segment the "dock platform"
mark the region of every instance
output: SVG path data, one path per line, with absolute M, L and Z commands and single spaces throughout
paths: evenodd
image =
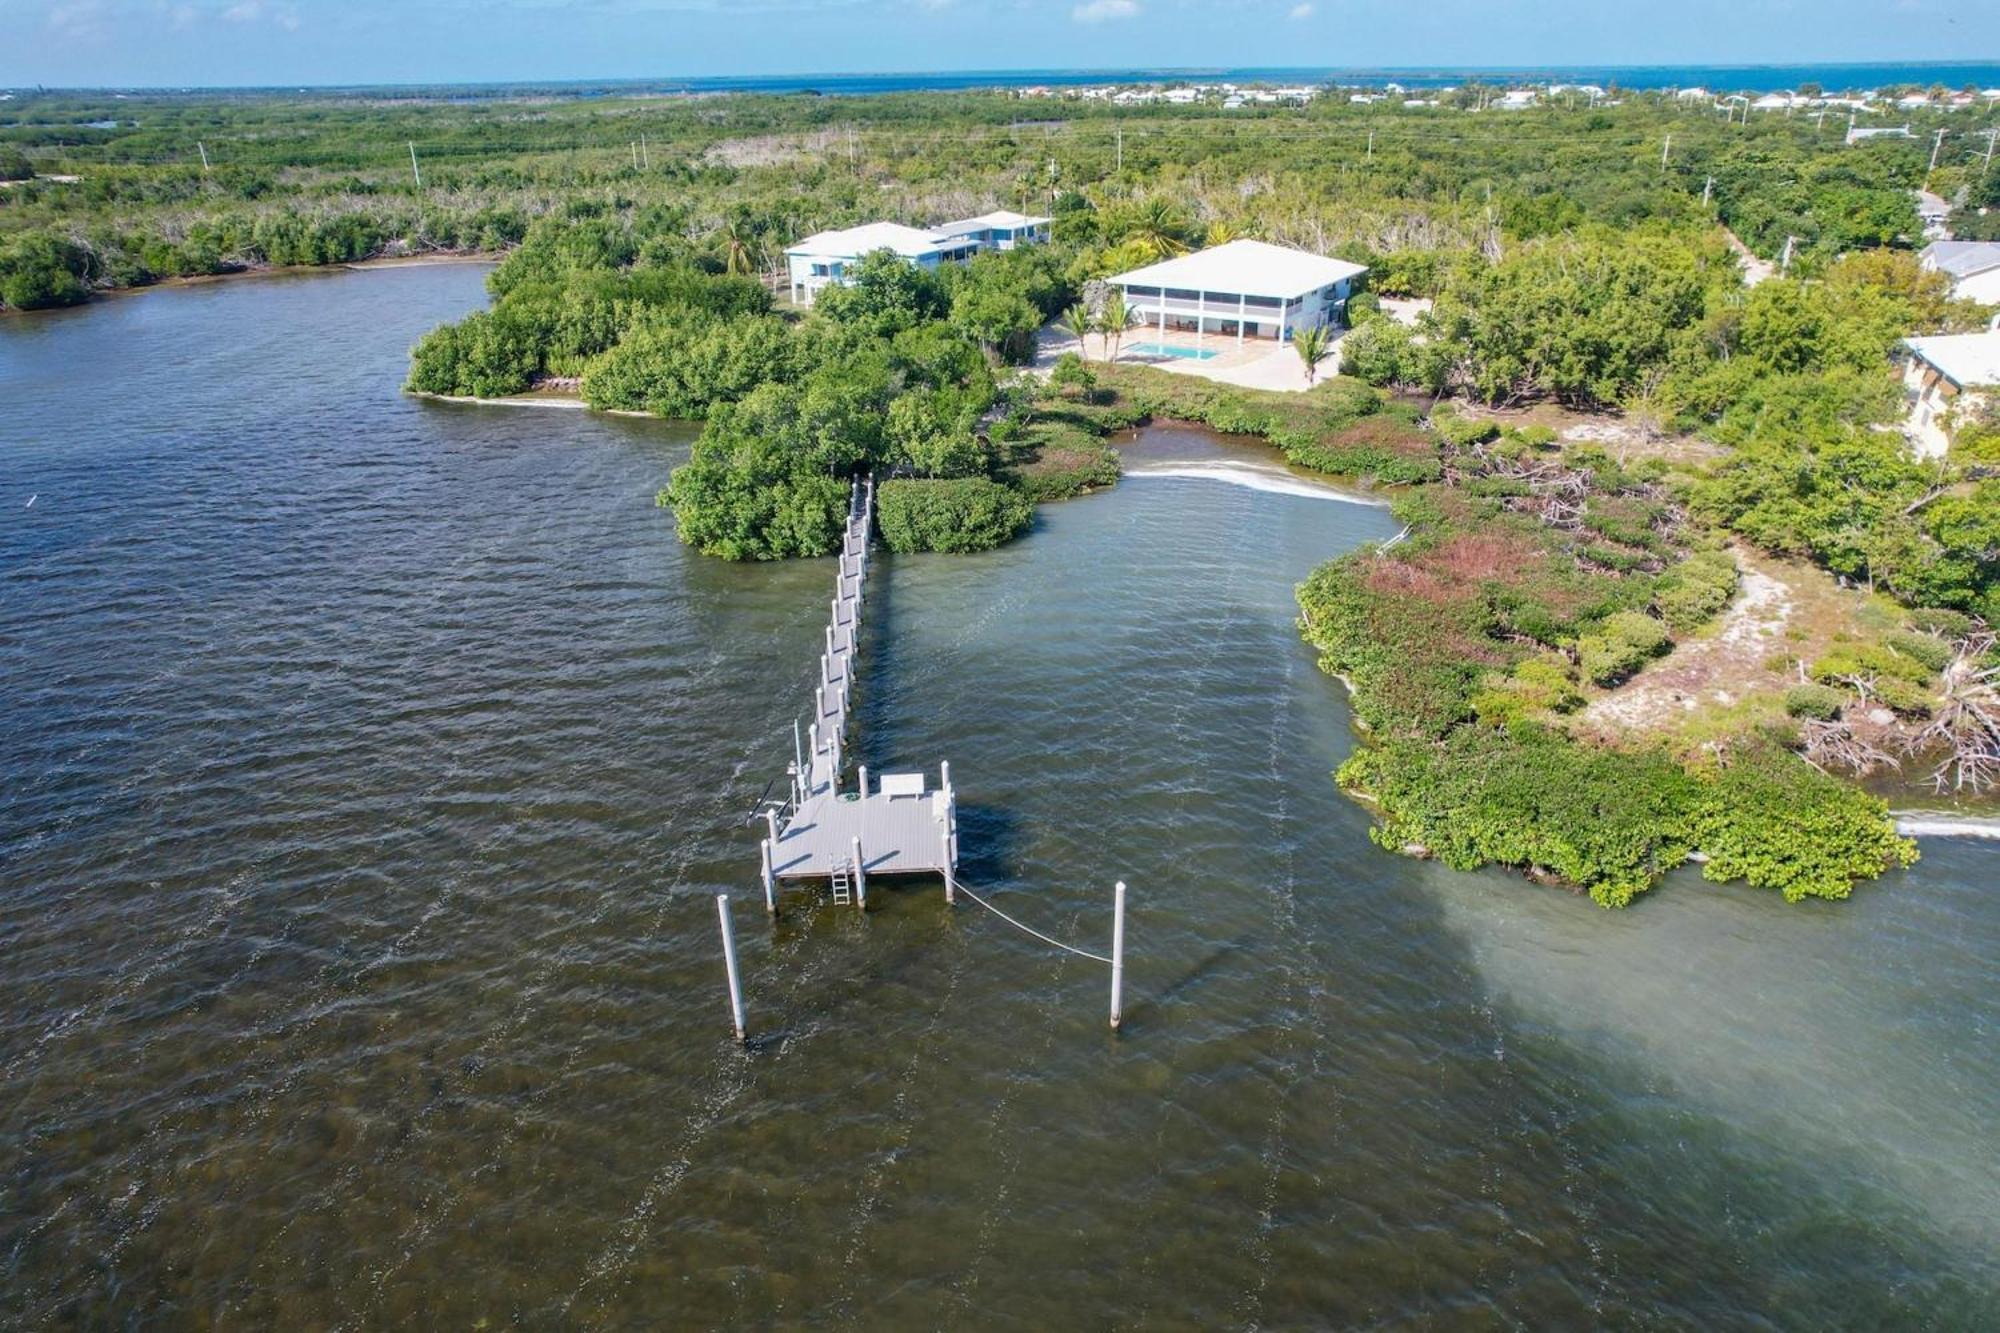
M 872 527 L 874 487 L 872 478 L 853 485 L 813 698 L 805 728 L 795 730 L 787 797 L 761 807 L 767 829 L 759 850 L 767 908 L 775 913 L 779 882 L 824 879 L 831 885 L 835 902 L 866 901 L 866 878 L 872 875 L 942 875 L 950 901 L 958 855 L 955 793 L 948 763 L 940 765 L 938 785 L 931 787 L 922 772 L 883 773 L 872 785 L 866 765 L 858 766 L 853 789 L 842 791 Z

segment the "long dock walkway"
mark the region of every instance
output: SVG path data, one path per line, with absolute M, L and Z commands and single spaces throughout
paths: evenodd
M 931 789 L 923 772 L 884 773 L 872 788 L 867 766 L 858 766 L 855 790 L 842 792 L 874 508 L 873 478 L 853 485 L 810 714 L 803 736 L 796 735 L 788 800 L 765 804 L 766 833 L 760 851 L 767 908 L 775 913 L 777 884 L 788 880 L 826 879 L 836 902 L 866 901 L 866 877 L 881 874 L 941 874 L 951 899 L 958 850 L 955 799 L 948 764 L 941 764 L 938 787 Z

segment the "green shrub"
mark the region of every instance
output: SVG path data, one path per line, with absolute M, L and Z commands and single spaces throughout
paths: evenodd
M 1696 842 L 1706 856 L 1703 877 L 1720 882 L 1742 880 L 1753 887 L 1778 889 L 1789 903 L 1808 897 L 1845 899 L 1856 881 L 1917 860 L 1916 843 L 1899 835 L 1883 801 L 1823 773 L 1786 751 L 1762 746 L 1738 755 L 1729 767 L 1704 779 L 1691 821 Z
M 1735 595 L 1740 576 L 1735 560 L 1725 551 L 1706 551 L 1696 553 L 1664 573 L 1656 585 L 1655 604 L 1665 622 L 1674 630 L 1684 632 L 1697 628 L 1721 612 Z
M 1627 753 L 1584 745 L 1545 727 L 1522 722 L 1502 730 L 1460 728 L 1441 744 L 1399 740 L 1360 751 L 1339 770 L 1340 785 L 1374 798 L 1383 819 L 1370 834 L 1379 845 L 1397 851 L 1415 843 L 1454 869 L 1471 870 L 1488 863 L 1539 868 L 1585 889 L 1602 907 L 1624 906 L 1694 850 L 1688 818 L 1697 784 L 1672 760 L 1655 752 Z
M 1122 473 L 1118 454 L 1096 436 L 1065 421 L 1036 420 L 1008 447 L 1006 480 L 1036 502 L 1066 499 L 1115 483 Z
M 1430 424 L 1449 445 L 1463 448 L 1497 439 L 1501 433 L 1499 425 L 1491 420 L 1466 418 L 1447 405 L 1433 412 L 1430 417 Z
M 1610 685 L 1628 676 L 1647 660 L 1665 651 L 1672 642 L 1661 622 L 1637 612 L 1625 611 L 1609 616 L 1600 633 L 1581 636 L 1578 641 L 1579 663 L 1584 676 L 1595 684 Z
M 1785 693 L 1784 701 L 1786 713 L 1795 718 L 1831 721 L 1838 718 L 1851 696 L 1840 690 L 1822 684 L 1805 683 L 1791 686 Z
M 0 304 L 23 310 L 75 305 L 89 297 L 90 254 L 73 243 L 44 234 L 30 232 L 0 244 Z
M 1894 651 L 1918 663 L 1934 674 L 1950 665 L 1955 655 L 1952 645 L 1930 634 L 1892 634 L 1887 640 L 1887 645 Z
M 999 546 L 1026 528 L 1032 516 L 1032 503 L 1018 491 L 981 477 L 956 480 L 891 480 L 878 489 L 878 529 L 887 547 L 900 554 L 927 551 L 963 553 Z
M 1945 608 L 1920 608 L 1910 612 L 1908 618 L 1911 625 L 1920 632 L 1937 636 L 1949 640 L 1959 639 L 1971 631 L 1973 622 L 1971 617 L 1965 613 Z
M 1822 683 L 1838 684 L 1849 678 L 1898 681 L 1913 685 L 1928 684 L 1935 672 L 1914 657 L 1894 651 L 1886 646 L 1869 643 L 1845 643 L 1838 646 L 1813 664 L 1809 673 L 1813 679 Z

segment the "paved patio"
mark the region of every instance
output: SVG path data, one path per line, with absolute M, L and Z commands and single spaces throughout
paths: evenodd
M 1248 338 L 1239 346 L 1233 336 L 1166 331 L 1134 325 L 1121 342 L 1115 361 L 1122 364 L 1142 364 L 1173 373 L 1259 389 L 1304 393 L 1308 388 L 1304 367 L 1292 345 Z M 1089 362 L 1109 360 L 1110 342 L 1101 335 L 1089 335 L 1085 348 L 1079 349 L 1079 340 L 1052 324 L 1041 329 L 1032 370 L 1044 376 L 1063 353 L 1082 351 Z M 1140 350 L 1151 345 L 1211 351 L 1216 355 L 1203 359 Z M 1347 331 L 1342 329 L 1319 373 L 1321 379 L 1336 373 L 1340 360 L 1339 343 Z

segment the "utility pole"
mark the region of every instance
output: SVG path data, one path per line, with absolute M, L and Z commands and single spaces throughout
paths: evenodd
M 1371 128 L 1368 135 L 1366 158 L 1368 162 L 1372 163 L 1373 149 L 1373 145 L 1375 137 L 1375 131 Z
M 408 144 L 411 161 L 414 181 L 418 189 L 422 188 L 421 177 L 413 142 Z
M 1714 178 L 1712 174 L 1706 178 L 1702 200 L 1703 207 L 1707 207 L 1710 203 L 1712 198 L 1712 189 L 1714 182 Z
M 631 141 L 630 146 L 632 166 L 635 172 L 639 169 L 639 155 L 637 141 Z
M 1789 262 L 1793 252 L 1795 237 L 1788 234 L 1781 256 L 1780 271 L 1781 275 L 1788 272 Z
M 643 170 L 650 171 L 650 164 L 649 148 L 646 137 L 642 132 L 640 144 Z
M 1122 147 L 1122 124 L 1115 128 L 1116 136 L 1116 171 L 1122 174 L 1122 162 L 1123 158 Z
M 1671 144 L 1671 133 L 1664 137 L 1661 164 L 1661 175 L 1665 175 L 1668 168 Z
M 1816 118 L 1816 132 L 1823 131 L 1824 120 L 1828 109 L 1823 105 L 1818 112 Z
M 1925 187 L 1928 187 L 1931 175 L 1935 171 L 1942 144 L 1947 130 L 1941 128 L 1936 133 L 1933 150 L 1930 159 L 1925 179 Z
M 1994 154 L 1996 137 L 2000 137 L 2000 129 L 1990 129 L 1986 132 L 1988 139 L 1988 147 L 1984 156 L 1981 177 L 1983 181 L 1990 168 Z
M 205 150 L 205 146 L 202 142 L 198 141 L 197 147 L 201 158 L 204 174 L 210 170 L 210 164 Z

